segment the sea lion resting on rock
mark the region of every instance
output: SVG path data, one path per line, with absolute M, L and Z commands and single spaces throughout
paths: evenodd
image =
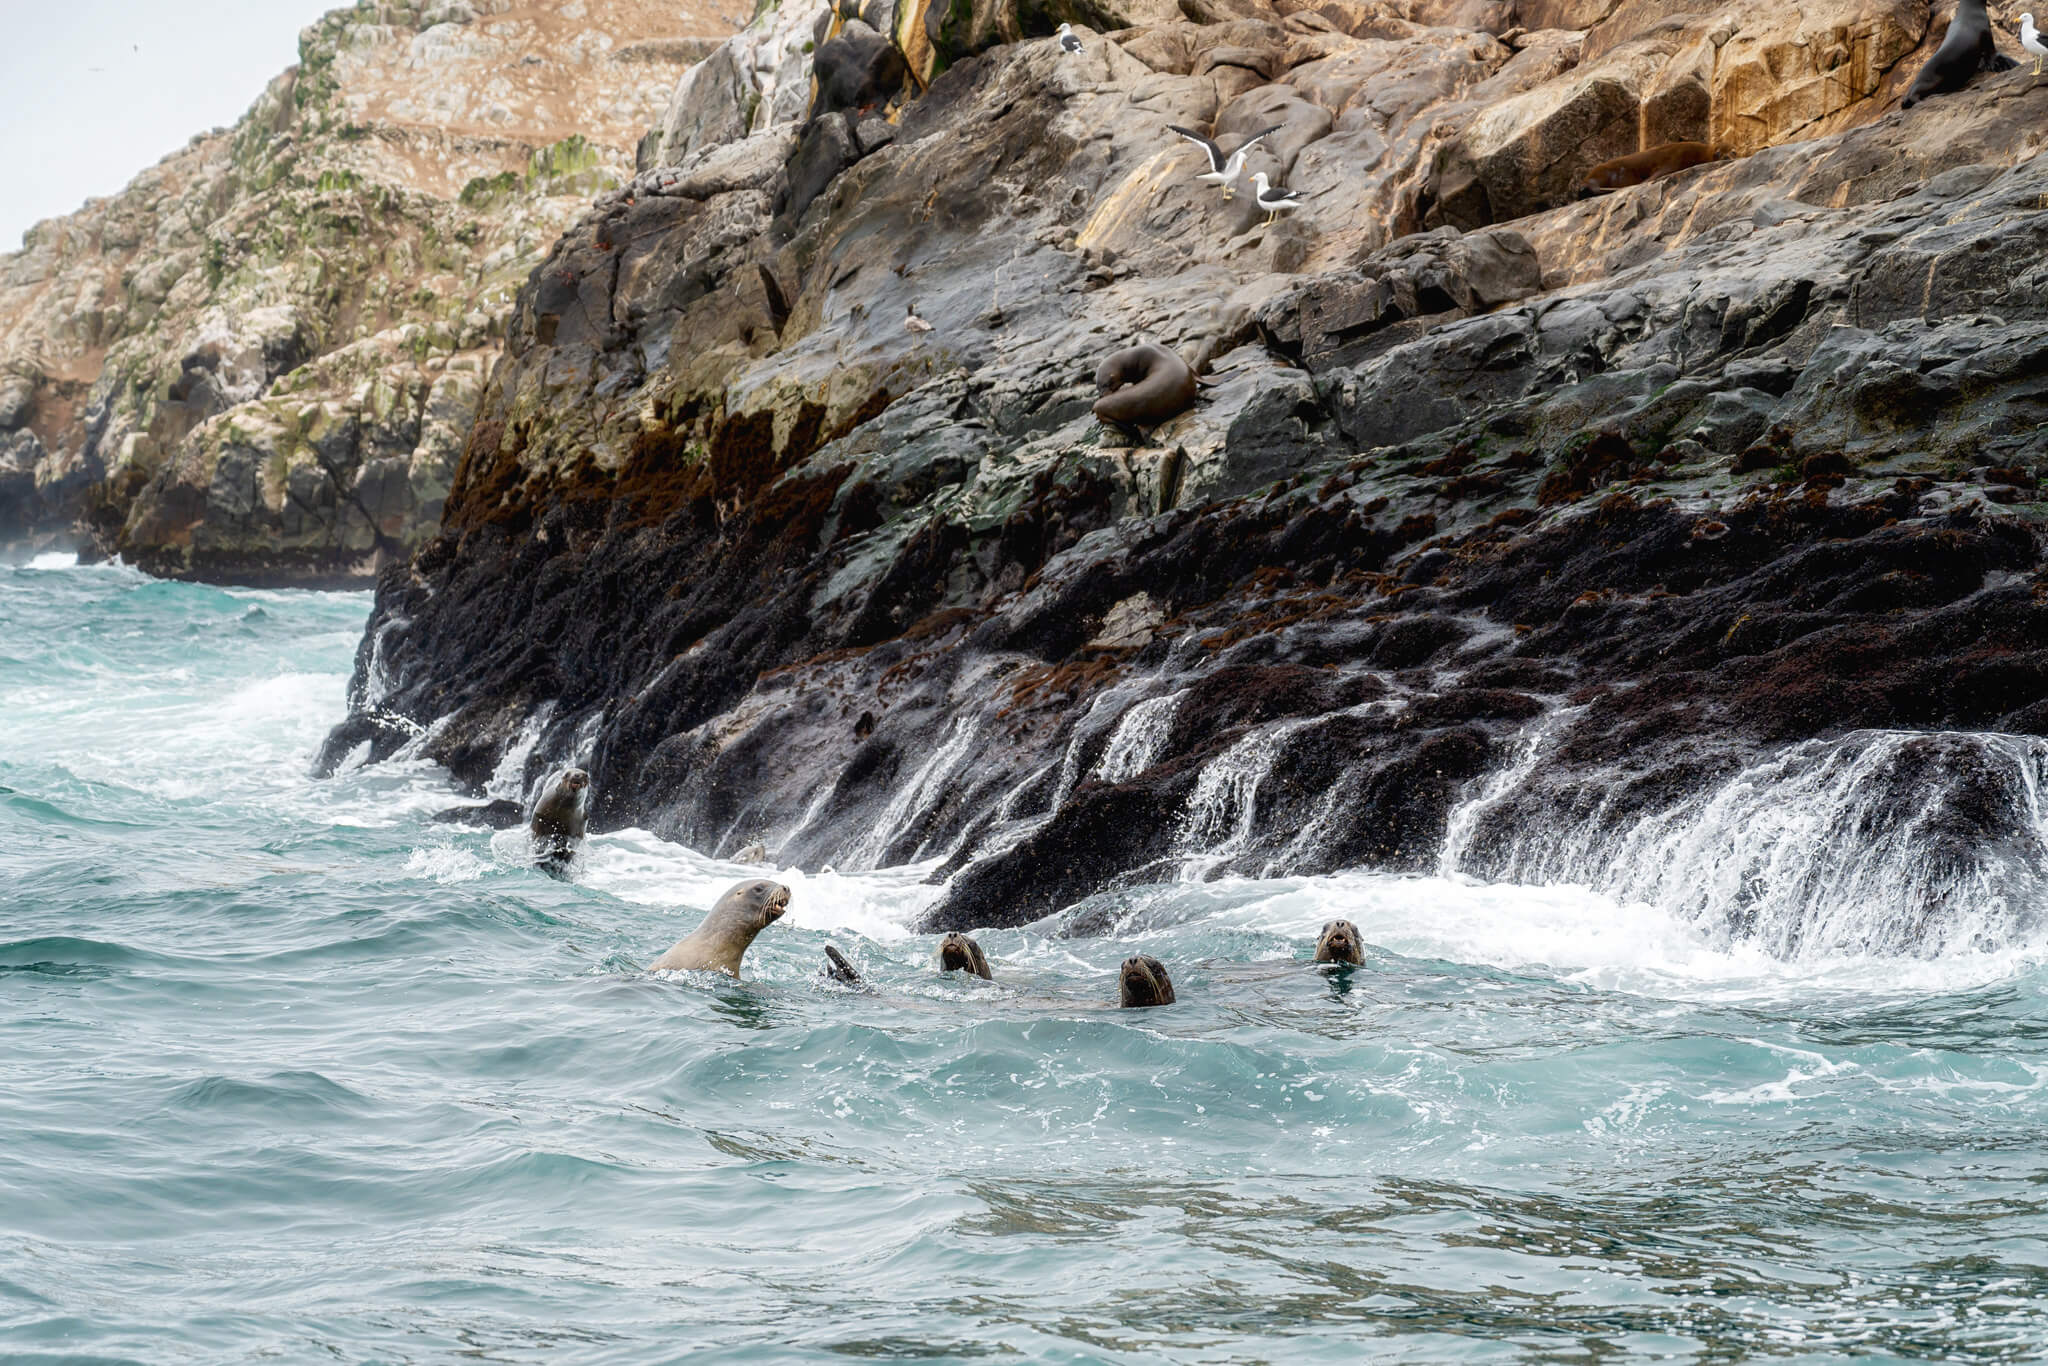
M 1120 1005 L 1126 1009 L 1175 1004 L 1175 992 L 1164 965 L 1157 959 L 1148 955 L 1138 955 L 1124 960 L 1120 970 Z
M 1645 183 L 1650 180 L 1722 159 L 1710 144 L 1698 142 L 1678 142 L 1665 144 L 1600 163 L 1589 170 L 1578 180 L 1578 198 L 1603 194 Z
M 1314 961 L 1319 964 L 1363 964 L 1361 936 L 1354 924 L 1344 918 L 1327 922 L 1323 927 L 1316 946 Z
M 992 980 L 992 973 L 985 955 L 977 942 L 972 937 L 956 932 L 946 934 L 940 943 L 936 956 L 938 967 L 941 972 L 964 970 L 985 980 Z
M 1157 344 L 1145 343 L 1115 352 L 1098 364 L 1094 379 L 1102 396 L 1092 405 L 1095 416 L 1104 422 L 1133 427 L 1152 426 L 1185 412 L 1195 401 L 1198 387 L 1195 373 L 1177 354 Z
M 788 888 L 771 880 L 761 879 L 738 883 L 721 896 L 697 930 L 671 947 L 649 970 L 720 970 L 738 979 L 742 957 L 757 935 L 785 913 L 791 895 Z
M 561 867 L 571 859 L 586 835 L 590 782 L 587 772 L 579 768 L 570 768 L 550 777 L 529 821 L 529 830 L 537 855 L 543 866 Z
M 1984 0 L 1960 0 L 1941 44 L 1916 76 L 1900 107 L 1910 108 L 1927 97 L 1962 90 L 1979 71 L 2001 71 L 2017 66 L 2017 61 L 1998 55 Z

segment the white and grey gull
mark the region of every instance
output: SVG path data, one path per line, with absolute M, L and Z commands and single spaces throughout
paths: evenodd
M 1073 33 L 1069 22 L 1062 22 L 1057 32 L 1059 44 L 1064 54 L 1069 55 L 1077 54 L 1083 50 L 1082 40 Z
M 2034 17 L 2030 12 L 2020 17 L 2020 41 L 2023 48 L 2036 57 L 2036 68 L 2033 74 L 2037 77 L 2042 74 L 2043 61 L 2048 58 L 2048 44 L 2036 27 Z
M 1264 171 L 1254 175 L 1256 203 L 1268 213 L 1267 224 L 1273 222 L 1280 214 L 1290 212 L 1300 207 L 1304 197 L 1303 192 L 1282 187 L 1270 187 Z
M 1227 199 L 1234 194 L 1234 183 L 1243 170 L 1247 153 L 1257 143 L 1282 129 L 1283 125 L 1277 125 L 1261 130 L 1245 140 L 1227 158 L 1216 143 L 1201 135 L 1183 127 L 1168 125 L 1170 131 L 1200 146 L 1206 152 L 1210 168 L 1208 172 L 1198 174 L 1196 179 L 1222 185 Z

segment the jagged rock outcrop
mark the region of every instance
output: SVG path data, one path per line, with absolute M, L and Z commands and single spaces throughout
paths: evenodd
M 519 283 L 595 193 L 631 177 L 632 148 L 687 66 L 716 44 L 722 20 L 646 0 L 584 0 L 573 8 L 459 0 L 453 3 L 366 3 L 332 13 L 301 36 L 301 65 L 274 82 L 237 126 L 201 136 L 113 197 L 31 229 L 21 251 L 0 261 L 0 544 L 59 543 L 88 523 L 100 549 L 162 574 L 246 581 L 365 582 L 379 564 L 406 556 L 433 532 Z
M 525 738 L 532 775 L 569 760 L 595 770 L 599 825 L 637 823 L 716 852 L 761 833 L 784 860 L 844 867 L 936 859 L 934 925 L 1021 923 L 1123 882 L 1187 872 L 1436 868 L 1452 808 L 1507 771 L 1515 779 L 1459 832 L 1464 868 L 1514 871 L 1523 834 L 1571 821 L 1589 846 L 1790 742 L 1875 727 L 2044 729 L 2048 618 L 2036 496 L 2048 445 L 2048 165 L 2040 156 L 2048 92 L 2019 70 L 1901 115 L 1896 93 L 1940 35 L 1923 6 L 1587 3 L 1187 4 L 1061 54 L 1048 40 L 997 42 L 1083 14 L 973 8 L 992 45 L 944 64 L 917 50 L 893 121 L 785 101 L 800 71 L 783 52 L 768 102 L 717 126 L 706 62 L 678 90 L 685 155 L 599 202 L 528 281 L 452 487 L 441 537 L 381 580 L 351 718 L 329 742 L 328 765 L 414 743 L 476 786 Z M 1143 338 L 1197 361 L 1211 387 L 1137 447 L 1091 419 L 1095 363 Z M 1549 204 L 1577 169 L 1699 121 L 1747 130 L 1741 156 L 1582 203 Z M 1280 123 L 1251 164 L 1315 195 L 1280 224 L 1191 180 L 1198 153 L 1165 131 L 1174 122 L 1233 138 Z M 734 51 L 802 30 L 793 11 L 763 18 Z

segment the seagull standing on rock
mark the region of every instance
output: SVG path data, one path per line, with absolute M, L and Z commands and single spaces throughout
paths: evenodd
M 2038 78 L 2042 73 L 2043 61 L 2048 58 L 2048 42 L 2044 42 L 2043 37 L 2036 27 L 2034 17 L 2030 12 L 2022 15 L 2020 21 L 2020 42 L 2025 50 L 2036 56 L 2036 68 L 2034 74 Z
M 1196 175 L 1196 179 L 1221 185 L 1228 200 L 1234 193 L 1234 182 L 1243 171 L 1246 155 L 1253 146 L 1270 135 L 1281 130 L 1282 124 L 1268 127 L 1246 139 L 1226 158 L 1216 143 L 1186 128 L 1168 125 L 1170 131 L 1200 146 L 1208 157 L 1210 171 Z
M 1070 22 L 1061 22 L 1058 31 L 1058 41 L 1063 53 L 1069 56 L 1080 53 L 1084 48 L 1081 39 L 1072 32 Z
M 933 325 L 916 313 L 914 301 L 906 306 L 906 314 L 905 329 L 913 334 L 929 333 L 934 330 Z
M 1303 196 L 1301 192 L 1281 187 L 1270 187 L 1264 171 L 1254 175 L 1256 203 L 1269 214 L 1266 223 L 1271 224 L 1283 213 L 1291 212 L 1300 207 Z

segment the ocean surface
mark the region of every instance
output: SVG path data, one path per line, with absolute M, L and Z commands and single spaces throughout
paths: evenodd
M 940 979 L 910 922 L 932 895 L 923 867 L 856 874 L 783 869 L 793 908 L 755 944 L 744 983 L 643 971 L 744 869 L 631 830 L 593 836 L 574 884 L 529 867 L 521 836 L 434 825 L 428 815 L 463 799 L 431 764 L 401 761 L 316 782 L 307 769 L 343 701 L 368 595 L 215 590 L 55 560 L 0 572 L 0 1350 L 5 1362 L 1273 1361 L 2040 1360 L 2048 1344 L 2048 953 L 2024 938 L 1932 956 L 1781 959 L 1586 889 L 1379 876 L 1179 883 L 1131 893 L 1119 937 L 987 932 L 995 984 Z M 1169 964 L 1181 1004 L 1144 1013 L 1113 1010 L 1116 963 L 1137 950 Z M 1372 947 L 1364 968 L 1336 974 L 1306 963 L 1317 927 L 1334 914 L 1355 919 Z M 858 994 L 818 979 L 828 939 L 860 962 L 876 990 Z

